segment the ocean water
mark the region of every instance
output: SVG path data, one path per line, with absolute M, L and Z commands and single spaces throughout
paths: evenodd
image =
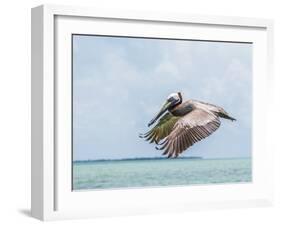
M 251 158 L 242 158 L 240 159 L 162 159 L 140 160 L 101 161 L 96 161 L 74 162 L 73 167 L 73 190 L 86 189 L 102 189 L 119 188 L 142 187 L 176 186 L 183 185 L 205 184 L 228 183 L 238 183 L 251 182 L 252 178 Z

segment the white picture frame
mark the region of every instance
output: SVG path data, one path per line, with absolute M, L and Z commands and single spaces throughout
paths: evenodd
M 272 66 L 273 58 L 273 24 L 272 20 L 250 18 L 170 14 L 162 14 L 150 12 L 112 11 L 79 7 L 48 5 L 44 5 L 32 9 L 32 187 L 31 213 L 33 217 L 43 220 L 49 220 L 90 217 L 109 216 L 182 211 L 199 209 L 260 206 L 271 205 L 273 201 L 273 184 L 272 171 L 273 155 L 266 138 L 271 132 L 271 125 L 267 123 L 267 117 L 270 113 L 273 77 Z M 71 56 L 69 47 L 70 35 L 75 32 L 84 33 L 136 36 L 186 38 L 185 34 L 180 31 L 187 29 L 192 29 L 192 34 L 187 38 L 192 39 L 231 41 L 254 42 L 253 90 L 253 182 L 249 184 L 206 185 L 156 188 L 100 190 L 94 191 L 73 192 L 71 188 L 71 162 L 67 160 L 71 159 L 71 131 L 69 119 L 71 117 L 69 95 L 71 91 L 71 70 L 69 66 Z

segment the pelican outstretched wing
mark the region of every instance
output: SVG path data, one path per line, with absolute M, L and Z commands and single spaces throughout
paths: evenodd
M 218 129 L 220 125 L 220 121 L 218 117 L 210 111 L 205 110 L 201 109 L 195 109 L 183 117 L 176 121 L 172 130 L 169 134 L 157 149 L 164 150 L 163 155 L 168 155 L 168 158 L 172 157 L 176 157 L 185 150 L 191 146 L 195 143 L 205 138 L 211 134 Z
M 150 130 L 146 133 L 144 134 L 140 134 L 140 138 L 144 138 L 151 143 L 155 142 L 156 144 L 160 143 L 158 142 L 163 139 L 169 135 L 173 129 L 173 128 L 175 124 L 180 118 L 180 117 L 173 116 L 171 113 L 167 113 L 162 117 L 161 117 L 157 124 Z

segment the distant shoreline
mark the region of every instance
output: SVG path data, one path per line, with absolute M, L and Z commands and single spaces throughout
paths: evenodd
M 90 160 L 92 159 L 86 160 L 75 160 L 72 162 L 96 162 L 113 161 L 127 161 L 144 160 L 164 160 L 168 158 L 166 157 L 141 157 L 137 158 L 130 158 L 114 159 L 104 159 Z M 202 157 L 194 156 L 190 157 L 179 157 L 176 159 L 203 159 Z
M 165 157 L 141 157 L 139 158 L 131 158 L 113 159 L 103 159 L 91 160 L 93 159 L 85 160 L 74 160 L 73 163 L 78 163 L 103 162 L 121 161 L 130 161 L 147 160 L 167 160 L 167 158 Z M 172 158 L 171 160 L 183 160 L 181 159 L 188 160 L 210 160 L 227 159 L 248 159 L 252 157 L 238 157 L 230 158 L 232 157 L 224 158 L 205 158 L 198 156 L 192 156 L 190 157 L 179 157 L 175 159 Z

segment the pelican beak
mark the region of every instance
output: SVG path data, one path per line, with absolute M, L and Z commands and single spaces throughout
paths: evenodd
M 159 117 L 166 112 L 171 105 L 172 103 L 168 101 L 166 101 L 163 105 L 161 109 L 157 115 L 148 123 L 148 127 L 152 125 L 152 124 L 156 122 Z

